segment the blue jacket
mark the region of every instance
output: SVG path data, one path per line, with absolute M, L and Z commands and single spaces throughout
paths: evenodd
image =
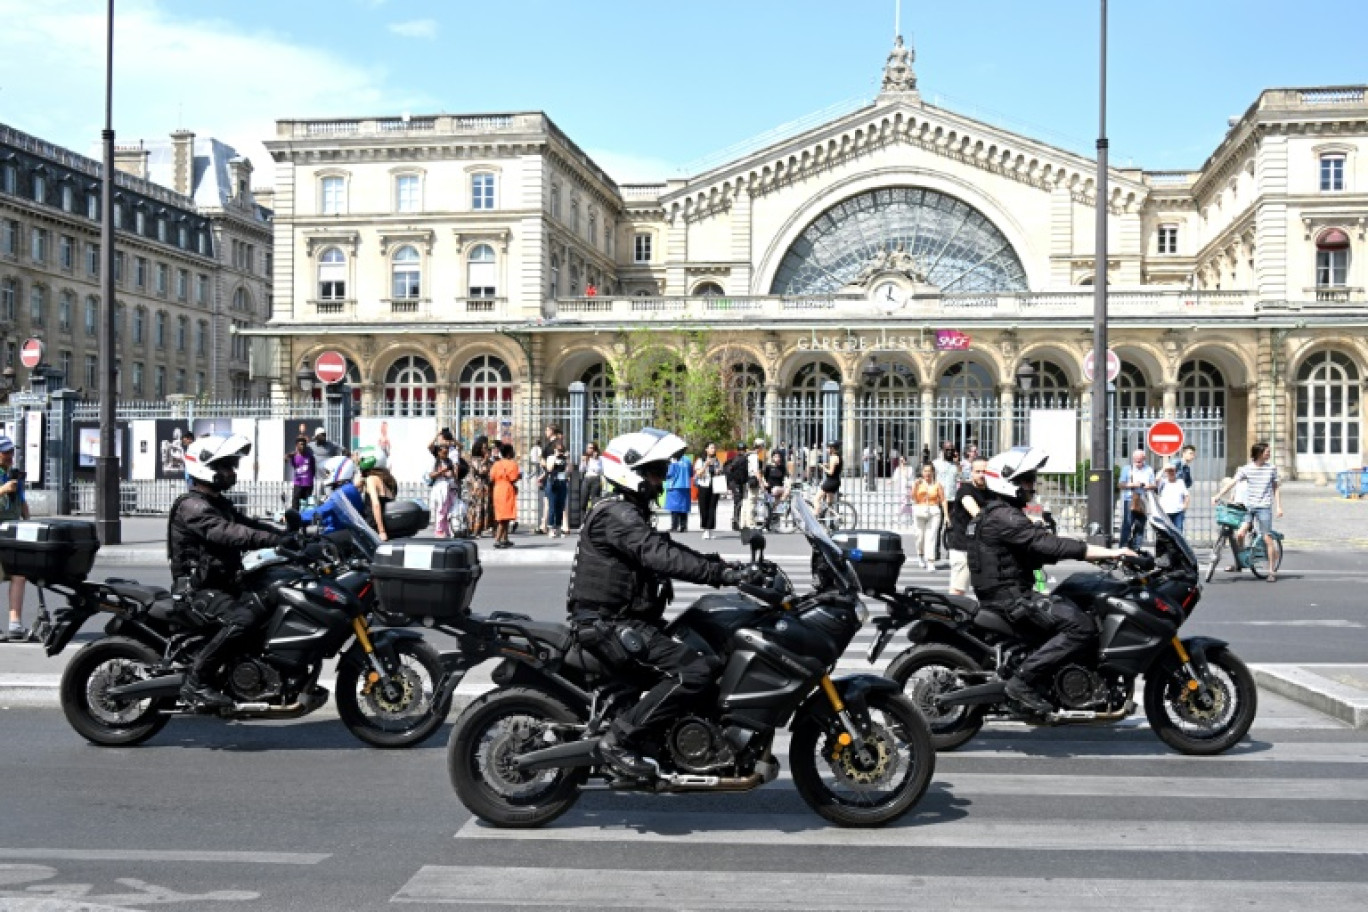
M 342 512 L 338 507 L 338 503 L 342 500 L 348 501 L 358 514 L 364 516 L 364 501 L 361 493 L 354 484 L 348 483 L 335 489 L 322 504 L 315 508 L 304 510 L 301 515 L 305 522 L 317 522 L 324 533 L 351 529 L 351 524 L 346 521 Z

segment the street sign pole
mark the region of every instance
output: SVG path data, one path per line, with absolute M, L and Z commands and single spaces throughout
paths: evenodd
M 1095 201 L 1096 229 L 1094 283 L 1094 365 L 1106 365 L 1108 353 L 1107 324 L 1108 255 L 1107 244 L 1108 184 L 1108 141 L 1106 137 L 1106 89 L 1107 1 L 1101 0 L 1099 137 L 1097 141 L 1097 168 Z M 1108 457 L 1109 402 L 1107 391 L 1107 370 L 1094 371 L 1091 402 L 1091 464 L 1089 473 L 1088 502 L 1089 542 L 1108 545 L 1111 538 L 1113 495 L 1112 466 Z
M 103 162 L 101 213 L 101 315 L 98 344 L 100 373 L 99 396 L 99 454 L 96 460 L 95 514 L 98 539 L 105 546 L 121 543 L 121 530 L 119 506 L 119 469 L 115 452 L 117 374 L 114 351 L 116 306 L 114 279 L 114 258 L 115 236 L 113 218 L 115 136 L 112 123 L 113 37 L 114 0 L 107 1 L 105 128 L 102 132 Z

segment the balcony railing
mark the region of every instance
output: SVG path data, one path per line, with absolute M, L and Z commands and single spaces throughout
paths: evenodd
M 1314 301 L 1324 303 L 1343 303 L 1360 302 L 1364 300 L 1364 289 L 1344 286 L 1318 286 L 1313 289 L 1306 289 L 1314 294 Z

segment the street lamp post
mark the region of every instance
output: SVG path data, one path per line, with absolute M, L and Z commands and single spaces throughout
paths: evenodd
M 1109 423 L 1107 318 L 1108 258 L 1107 238 L 1108 190 L 1108 141 L 1106 137 L 1106 100 L 1107 0 L 1100 0 L 1100 39 L 1099 137 L 1097 141 L 1097 167 L 1095 205 L 1096 232 L 1094 278 L 1094 371 L 1090 414 L 1091 420 L 1091 460 L 1088 495 L 1089 541 L 1104 545 L 1109 542 L 1112 522 L 1112 464 L 1109 457 Z
M 116 371 L 114 344 L 116 307 L 114 281 L 114 252 L 115 240 L 113 213 L 115 179 L 114 134 L 112 123 L 113 35 L 114 0 L 107 0 L 105 126 L 102 132 L 103 159 L 101 214 L 101 283 L 102 309 L 98 345 L 102 381 L 99 388 L 100 444 L 96 464 L 95 510 L 97 535 L 102 546 L 121 543 L 121 529 L 119 507 L 119 472 L 115 446 L 116 422 Z

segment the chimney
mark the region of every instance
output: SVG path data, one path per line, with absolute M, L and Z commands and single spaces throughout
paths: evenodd
M 144 148 L 141 140 L 135 145 L 115 146 L 115 169 L 142 179 L 147 179 L 149 172 L 148 164 L 150 152 Z
M 172 146 L 172 190 L 184 196 L 192 196 L 194 189 L 194 144 L 195 134 L 188 130 L 177 130 L 171 134 Z
M 250 188 L 250 179 L 253 169 L 249 160 L 238 155 L 228 162 L 231 185 L 231 197 L 241 204 L 248 205 L 252 202 L 252 196 Z

